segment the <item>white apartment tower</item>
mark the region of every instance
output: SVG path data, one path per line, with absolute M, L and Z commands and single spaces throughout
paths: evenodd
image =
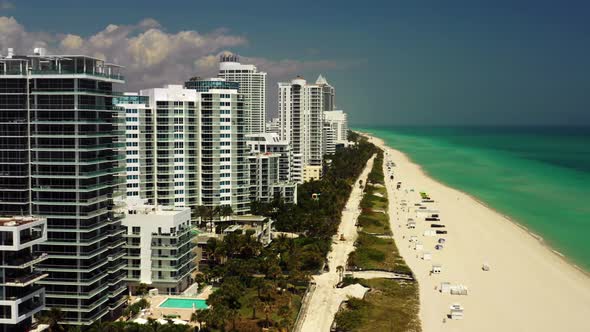
M 185 83 L 185 87 L 196 92 L 198 96 L 199 122 L 198 132 L 199 136 L 199 156 L 198 169 L 200 188 L 199 204 L 211 207 L 226 205 L 231 206 L 234 214 L 241 215 L 249 212 L 249 180 L 248 149 L 245 138 L 245 96 L 238 92 L 239 83 L 226 81 L 222 78 L 213 78 L 207 79 L 193 78 Z
M 206 79 L 194 78 L 182 85 L 171 85 L 161 88 L 143 90 L 135 96 L 129 94 L 118 99 L 117 105 L 126 109 L 127 157 L 127 198 L 147 200 L 147 204 L 174 207 L 190 207 L 194 212 L 199 205 L 211 207 L 230 204 L 235 214 L 243 214 L 249 211 L 248 152 L 244 135 L 244 97 L 238 91 L 238 83 L 226 81 L 220 78 Z
M 246 136 L 247 141 L 250 151 L 249 161 L 250 165 L 250 200 L 264 201 L 269 202 L 276 198 L 280 198 L 287 203 L 297 203 L 297 186 L 295 182 L 290 181 L 291 156 L 289 142 L 280 139 L 278 134 L 274 133 L 264 133 L 262 134 L 252 134 Z
M 266 73 L 258 71 L 256 66 L 249 64 L 240 64 L 238 55 L 228 54 L 220 56 L 219 72 L 218 77 L 223 78 L 229 82 L 235 82 L 239 83 L 239 92 L 245 96 L 245 111 L 246 115 L 245 120 L 245 133 L 264 133 L 266 121 Z
M 341 110 L 335 110 L 331 111 L 324 111 L 324 120 L 334 131 L 335 135 L 334 140 L 336 145 L 346 145 L 347 142 L 348 128 L 347 114 Z
M 174 207 L 185 207 L 196 208 L 199 202 L 199 184 L 197 175 L 198 143 L 198 116 L 197 93 L 193 90 L 184 89 L 182 85 L 169 85 L 162 88 L 141 90 L 139 94 L 127 94 L 117 99 L 117 105 L 125 109 L 126 143 L 127 199 L 144 199 L 151 204 Z
M 140 200 L 129 200 L 125 210 L 125 217 L 122 221 L 122 225 L 127 228 L 125 233 L 127 254 L 126 280 L 132 289 L 143 283 L 148 285 L 152 288 L 157 288 L 161 293 L 172 294 L 179 294 L 189 286 L 191 273 L 196 270 L 194 249 L 196 245 L 193 241 L 196 236 L 191 230 L 191 210 L 186 207 L 168 207 L 148 205 L 143 205 Z
M 324 93 L 325 85 L 309 84 L 300 76 L 290 82 L 278 83 L 279 90 L 278 97 L 280 132 L 280 138 L 287 141 L 291 144 L 292 160 L 291 180 L 300 183 L 306 180 L 317 179 L 321 174 L 323 152 Z

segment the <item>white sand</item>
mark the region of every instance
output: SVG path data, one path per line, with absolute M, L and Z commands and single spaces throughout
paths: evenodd
M 435 181 L 427 176 L 420 168 L 399 151 L 386 147 L 381 140 L 372 137 L 372 141 L 387 152 L 385 160 L 391 159 L 397 165 L 392 168 L 395 178 L 391 181 L 384 162 L 384 167 L 390 203 L 391 226 L 401 254 L 414 272 L 420 284 L 420 316 L 424 332 L 436 331 L 590 331 L 590 278 L 553 252 L 519 226 L 465 194 Z M 432 222 L 424 222 L 424 215 L 415 215 L 414 203 L 420 202 L 419 191 L 426 191 L 436 203 L 421 203 L 438 210 L 442 221 L 433 223 L 444 223 L 449 234 L 426 237 L 422 235 Z M 442 294 L 433 289 L 445 281 L 469 287 L 469 296 Z M 408 240 L 411 235 L 417 236 L 419 242 L 424 243 L 424 251 L 432 252 L 432 261 L 425 261 L 417 257 L 419 253 L 413 249 Z M 464 320 L 443 320 L 452 303 L 460 303 L 464 308 Z M 433 263 L 441 263 L 443 272 L 439 275 L 428 276 Z M 442 251 L 435 250 L 436 240 L 442 236 L 447 240 Z M 416 229 L 409 230 L 405 226 L 408 217 L 416 221 Z M 404 198 L 412 212 L 403 211 L 400 203 Z M 492 270 L 484 272 L 481 267 L 484 262 L 488 262 Z M 403 182 L 400 190 L 394 189 L 398 181 Z
M 360 213 L 359 205 L 363 195 L 363 191 L 358 184 L 358 179 L 362 179 L 364 184 L 372 167 L 374 158 L 373 156 L 368 162 L 365 168 L 355 183 L 349 198 L 342 214 L 342 218 L 330 252 L 328 255 L 329 272 L 312 277 L 316 284 L 315 289 L 311 294 L 307 306 L 302 309 L 302 324 L 295 329 L 295 331 L 310 332 L 324 331 L 328 332 L 341 303 L 346 300 L 349 296 L 362 298 L 368 289 L 358 284 L 352 285 L 342 288 L 334 288 L 339 281 L 338 265 L 345 267 L 350 252 L 354 251 L 354 243 L 358 235 L 356 225 L 356 221 Z M 345 240 L 340 241 L 340 234 L 344 234 Z

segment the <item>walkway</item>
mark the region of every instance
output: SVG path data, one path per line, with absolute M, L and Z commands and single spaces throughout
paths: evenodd
M 334 237 L 332 249 L 328 255 L 328 260 L 329 272 L 313 277 L 316 284 L 315 290 L 311 293 L 308 306 L 301 308 L 302 312 L 301 317 L 303 323 L 297 325 L 302 327 L 295 332 L 325 332 L 330 331 L 330 327 L 341 303 L 346 300 L 350 296 L 362 298 L 368 289 L 357 284 L 348 286 L 343 288 L 336 288 L 336 285 L 339 281 L 339 274 L 337 270 L 338 266 L 346 266 L 347 260 L 350 252 L 354 251 L 354 243 L 357 237 L 357 228 L 355 224 L 360 212 L 359 205 L 364 191 L 358 185 L 359 179 L 366 183 L 368 175 L 373 165 L 374 155 L 367 163 L 365 168 L 359 177 L 355 182 L 349 199 L 343 211 L 341 223 L 339 226 L 338 232 Z M 339 240 L 341 234 L 344 235 L 344 242 Z

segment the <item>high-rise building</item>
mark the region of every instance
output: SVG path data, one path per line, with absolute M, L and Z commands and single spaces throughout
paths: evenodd
M 36 283 L 45 287 L 46 308 L 61 308 L 64 324 L 88 325 L 97 320 L 116 318 L 125 301 L 126 285 L 123 280 L 125 267 L 121 218 L 114 210 L 113 197 L 121 193 L 119 189 L 122 174 L 120 149 L 122 136 L 118 129 L 119 109 L 113 106 L 113 84 L 125 83 L 118 66 L 93 57 L 77 55 L 46 55 L 44 49 L 36 49 L 33 55 L 9 55 L 0 59 L 0 170 L 0 215 L 35 215 L 47 220 L 47 240 L 34 250 L 48 254 L 48 258 L 36 265 L 37 270 L 49 276 Z
M 322 91 L 322 101 L 323 107 L 322 105 L 324 111 L 331 111 L 335 109 L 335 88 L 329 84 L 325 77 L 320 74 L 315 83 L 317 85 L 321 87 Z
M 147 284 L 151 288 L 156 288 L 163 294 L 178 294 L 184 291 L 190 284 L 190 275 L 197 268 L 194 262 L 195 254 L 194 249 L 196 245 L 193 241 L 197 235 L 192 233 L 191 210 L 187 207 L 172 207 L 145 205 L 139 200 L 129 199 L 125 209 L 126 215 L 121 224 L 126 227 L 127 251 L 127 281 L 132 290 L 140 284 Z
M 125 146 L 126 166 L 126 197 L 129 199 L 136 199 L 140 197 L 153 200 L 155 195 L 154 170 L 154 138 L 157 137 L 153 125 L 154 118 L 153 113 L 148 96 L 141 96 L 137 93 L 125 93 L 124 95 L 114 98 L 114 103 L 119 107 L 124 109 L 125 124 L 126 148 Z
M 278 134 L 272 133 L 265 133 L 263 134 L 256 134 L 246 135 L 247 143 L 250 149 L 250 154 L 249 158 L 250 166 L 250 200 L 254 200 L 268 202 L 275 198 L 280 198 L 289 203 L 297 203 L 297 186 L 295 182 L 290 181 L 290 173 L 291 155 L 289 145 L 287 141 L 280 140 Z
M 246 214 L 249 210 L 249 186 L 248 149 L 245 138 L 245 96 L 238 92 L 238 83 L 227 81 L 221 78 L 202 79 L 194 78 L 184 84 L 186 88 L 197 92 L 199 103 L 199 128 L 197 132 L 199 135 L 199 157 L 200 205 L 211 207 L 229 205 L 235 214 Z
M 135 188 L 129 188 L 133 184 L 135 172 L 139 171 L 139 179 L 146 182 L 139 184 L 140 193 L 138 198 L 147 200 L 148 204 L 176 207 L 188 207 L 195 210 L 199 203 L 199 185 L 198 162 L 199 151 L 198 142 L 198 103 L 196 91 L 186 89 L 181 85 L 169 85 L 162 88 L 157 88 L 141 90 L 139 95 L 147 100 L 149 107 L 139 108 L 140 112 L 138 117 L 127 116 L 127 159 L 132 162 L 139 161 L 139 165 L 127 164 L 128 181 L 126 186 L 134 192 Z M 139 121 L 139 158 L 134 158 L 132 154 L 136 144 L 134 140 L 135 120 Z M 126 105 L 126 110 L 135 109 L 135 105 Z
M 45 306 L 45 292 L 43 287 L 34 284 L 48 275 L 33 270 L 34 265 L 46 259 L 48 254 L 35 252 L 31 248 L 47 240 L 46 220 L 32 217 L 1 217 L 0 222 L 0 331 L 7 332 L 28 331 L 32 323 L 32 316 L 42 310 Z
M 259 72 L 255 66 L 251 64 L 240 64 L 238 55 L 223 55 L 220 57 L 219 76 L 227 81 L 239 83 L 239 92 L 245 96 L 245 133 L 264 133 L 266 122 L 266 72 Z
M 277 117 L 272 119 L 266 123 L 266 133 L 275 133 L 280 136 L 280 119 Z
M 230 205 L 235 214 L 243 214 L 249 211 L 249 183 L 248 152 L 244 135 L 244 96 L 238 92 L 238 82 L 228 82 L 221 78 L 204 79 L 194 78 L 183 85 L 169 85 L 163 88 L 142 90 L 138 96 L 127 95 L 117 99 L 118 105 L 126 109 L 127 139 L 127 198 L 147 199 L 147 203 L 172 207 L 189 207 L 195 212 L 199 205 L 214 207 L 222 205 Z M 193 221 L 197 218 L 197 214 L 193 212 Z
M 324 111 L 324 120 L 334 131 L 334 141 L 336 146 L 346 146 L 348 139 L 348 126 L 347 115 L 344 111 L 340 110 L 335 110 L 331 111 Z
M 280 128 L 280 138 L 289 142 L 291 146 L 292 158 L 291 180 L 301 183 L 306 179 L 317 179 L 321 174 L 323 155 L 323 129 L 324 85 L 308 84 L 303 78 L 299 77 L 287 83 L 278 83 L 279 87 L 278 98 Z
M 330 155 L 335 153 L 336 152 L 336 148 L 335 137 L 336 136 L 334 128 L 332 128 L 328 122 L 324 122 L 323 131 L 323 150 L 325 155 Z

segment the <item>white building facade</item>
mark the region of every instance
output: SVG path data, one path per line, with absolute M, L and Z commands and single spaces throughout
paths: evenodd
M 219 72 L 218 77 L 223 78 L 227 81 L 239 83 L 239 92 L 245 96 L 245 133 L 265 133 L 266 117 L 266 73 L 258 71 L 257 67 L 251 64 L 241 64 L 237 55 L 222 55 L 220 58 Z
M 348 124 L 347 115 L 344 111 L 340 110 L 335 110 L 331 111 L 324 111 L 324 119 L 325 123 L 327 123 L 329 127 L 333 129 L 334 133 L 334 141 L 336 145 L 346 145 L 348 140 Z
M 278 98 L 280 130 L 280 139 L 290 142 L 293 161 L 291 171 L 291 180 L 301 183 L 310 178 L 309 174 L 314 174 L 314 177 L 321 176 L 321 170 L 324 151 L 323 152 L 324 92 L 324 85 L 308 84 L 303 78 L 299 77 L 290 82 L 284 83 L 278 83 L 279 91 Z
M 187 207 L 195 209 L 199 202 L 199 187 L 197 163 L 199 152 L 198 122 L 199 123 L 197 92 L 185 88 L 181 85 L 169 85 L 162 88 L 142 89 L 138 95 L 128 94 L 118 99 L 116 104 L 125 109 L 126 121 L 127 197 L 131 199 L 144 199 L 150 204 L 174 207 Z
M 193 240 L 197 237 L 191 230 L 191 210 L 187 207 L 161 207 L 150 205 L 143 205 L 137 201 L 136 206 L 132 203 L 127 206 L 126 215 L 121 224 L 126 228 L 125 236 L 126 240 L 125 249 L 126 247 L 127 273 L 126 280 L 132 289 L 141 284 L 147 284 L 151 288 L 157 288 L 161 293 L 172 294 L 177 294 L 182 292 L 190 285 L 191 275 L 196 269 L 196 265 L 194 261 L 196 244 Z
M 199 150 L 198 173 L 200 189 L 199 205 L 211 207 L 226 205 L 231 206 L 234 214 L 241 215 L 249 212 L 249 180 L 248 149 L 245 138 L 246 123 L 245 104 L 245 96 L 238 92 L 238 82 L 229 82 L 221 78 L 202 79 L 194 78 L 185 83 L 185 87 L 194 91 L 198 94 L 199 123 L 198 132 L 200 137 L 198 146 Z
M 288 142 L 280 139 L 279 135 L 274 133 L 265 133 L 263 134 L 252 134 L 246 136 L 250 152 L 249 160 L 250 164 L 250 200 L 266 201 L 267 202 L 278 197 L 289 203 L 297 203 L 297 187 L 296 183 L 290 180 L 291 158 L 290 147 Z

